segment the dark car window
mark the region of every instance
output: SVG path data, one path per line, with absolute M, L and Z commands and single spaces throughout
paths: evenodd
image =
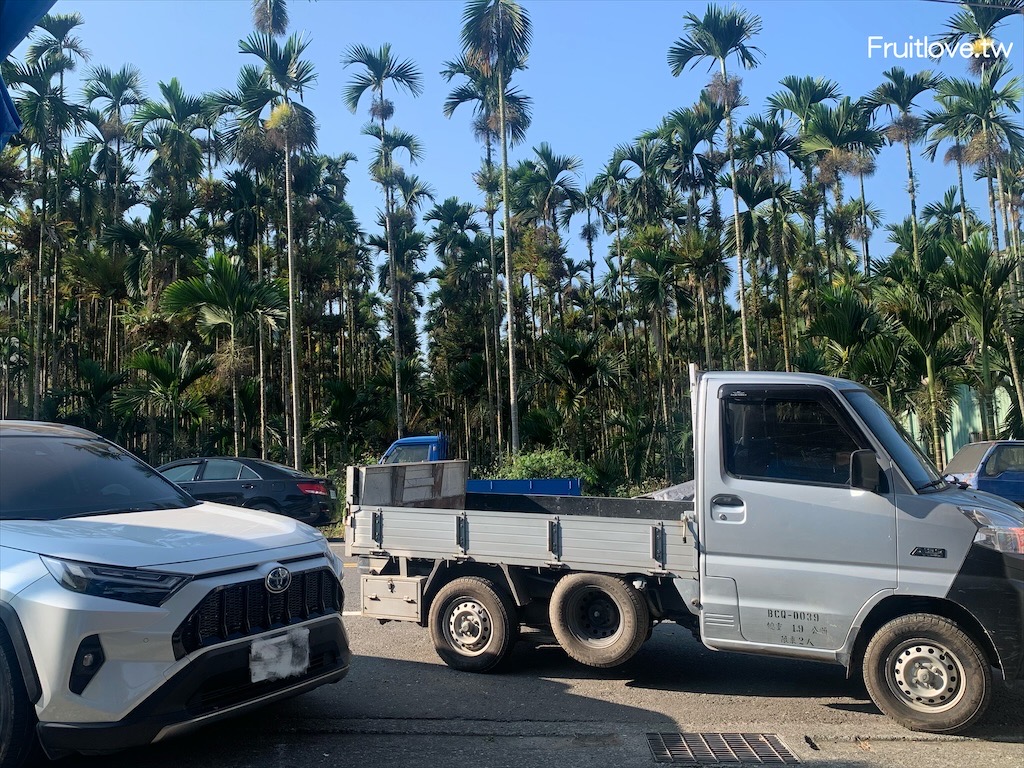
M 289 477 L 304 478 L 311 476 L 307 473 L 296 469 L 276 462 L 260 460 L 257 466 L 265 467 L 283 474 Z
M 49 519 L 107 511 L 183 508 L 193 506 L 197 503 L 158 473 L 118 447 L 101 440 L 75 437 L 43 437 L 32 435 L 0 436 L 0 519 L 40 518 Z
M 1024 445 L 1000 445 L 995 448 L 986 462 L 984 472 L 986 476 L 993 477 L 1008 471 L 1019 472 L 1024 471 Z
M 241 469 L 240 478 L 244 480 L 248 479 L 252 479 L 257 480 L 261 479 L 260 475 L 258 474 L 248 466 L 242 465 Z
M 192 463 L 173 467 L 162 470 L 162 474 L 171 481 L 178 483 L 191 481 L 195 478 L 195 474 L 198 467 L 198 463 Z
M 991 444 L 981 443 L 975 443 L 963 446 L 953 457 L 946 466 L 944 472 L 948 474 L 969 473 L 977 471 L 986 452 L 989 448 Z
M 236 461 L 219 459 L 210 459 L 206 463 L 201 479 L 205 481 L 224 480 L 234 480 L 238 479 L 243 465 Z

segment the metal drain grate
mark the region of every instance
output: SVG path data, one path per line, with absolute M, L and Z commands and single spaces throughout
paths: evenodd
M 726 764 L 739 765 L 745 764 L 760 765 L 796 765 L 801 762 L 792 751 L 775 734 L 737 733 L 648 733 L 647 738 L 656 763 L 688 763 L 692 765 Z

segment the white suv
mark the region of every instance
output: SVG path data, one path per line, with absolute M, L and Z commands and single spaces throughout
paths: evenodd
M 154 742 L 234 714 L 340 680 L 347 672 L 351 656 L 342 620 L 341 563 L 318 530 L 279 515 L 197 501 L 125 451 L 85 430 L 50 424 L 0 420 L 0 768 L 22 765 L 39 745 L 51 759 L 72 752 L 103 752 Z

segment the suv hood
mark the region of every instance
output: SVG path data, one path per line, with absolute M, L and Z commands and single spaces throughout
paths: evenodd
M 317 542 L 323 537 L 317 530 L 284 516 L 213 503 L 202 503 L 188 508 L 125 513 L 50 521 L 12 520 L 0 522 L 3 547 L 39 554 L 91 563 L 136 567 L 162 566 L 232 556 Z

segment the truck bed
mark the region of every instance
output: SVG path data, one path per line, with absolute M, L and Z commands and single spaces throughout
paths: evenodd
M 696 547 L 685 516 L 693 507 L 689 502 L 593 497 L 564 497 L 466 493 L 458 478 L 465 462 L 438 462 L 392 470 L 393 474 L 379 476 L 402 465 L 382 465 L 351 468 L 349 479 L 349 512 L 346 548 L 348 556 L 364 555 L 481 562 L 504 565 L 606 572 L 685 576 L 696 572 Z

